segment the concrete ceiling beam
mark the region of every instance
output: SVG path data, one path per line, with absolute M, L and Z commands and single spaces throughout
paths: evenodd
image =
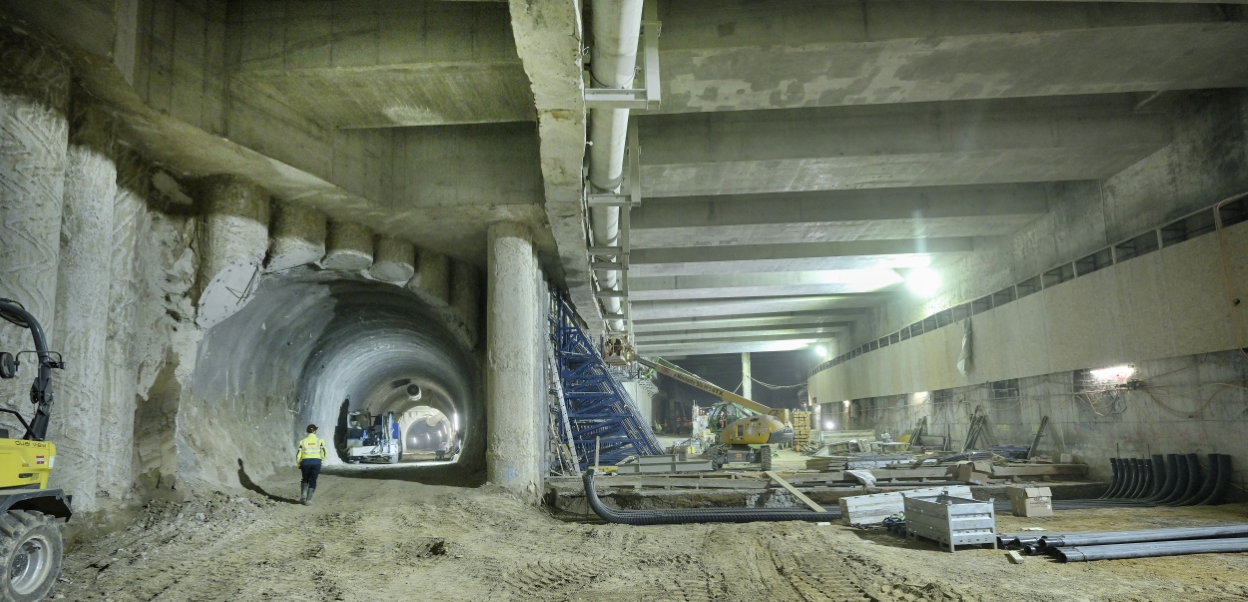
M 836 295 L 846 297 L 859 296 L 879 301 L 893 293 L 888 291 L 882 292 L 869 292 L 855 291 L 850 286 L 842 284 L 822 285 L 760 286 L 755 287 L 679 289 L 636 291 L 630 291 L 630 298 L 634 301 L 669 300 L 710 300 L 726 298 L 771 298 L 804 297 L 828 295 Z
M 731 244 L 766 244 L 935 237 L 994 236 L 1009 233 L 1048 210 L 1050 195 L 1045 184 L 1007 184 L 1003 185 L 793 192 L 743 195 L 649 198 L 632 213 L 631 242 L 633 248 L 708 246 Z
M 1169 143 L 1171 131 L 1165 114 L 1136 114 L 1134 94 L 1087 97 L 1063 97 L 736 112 L 641 116 L 638 120 L 642 152 L 643 197 L 659 197 L 762 193 L 792 191 L 1041 182 L 1102 179 L 1120 171 Z
M 536 108 L 540 141 L 540 160 L 545 196 L 544 210 L 554 238 L 562 273 L 551 274 L 554 281 L 564 280 L 578 314 L 596 331 L 602 324 L 602 313 L 592 289 L 585 225 L 586 217 L 582 199 L 582 170 L 586 137 L 586 116 L 581 48 L 584 35 L 579 3 L 554 0 L 511 0 L 509 6 L 516 49 L 529 78 Z
M 844 310 L 865 311 L 879 301 L 879 296 L 866 296 L 827 295 L 780 298 L 712 299 L 698 300 L 633 301 L 632 314 L 635 320 L 642 321 L 721 317 L 745 317 L 756 314 L 771 315 L 782 312 L 833 311 Z
M 657 340 L 653 343 L 639 341 L 638 348 L 643 351 L 648 348 L 664 346 L 670 347 L 686 344 L 709 343 L 725 343 L 806 340 L 823 340 L 832 338 L 843 329 L 821 329 L 785 332 L 777 330 L 770 332 L 764 331 L 754 334 L 704 335 L 695 333 L 682 337 L 676 337 L 677 340 Z
M 715 316 L 707 317 L 695 316 L 691 317 L 654 320 L 634 320 L 634 329 L 636 333 L 676 330 L 723 329 L 741 327 L 757 327 L 797 325 L 813 325 L 846 326 L 852 324 L 855 319 L 864 315 L 867 310 L 859 309 L 845 309 L 841 310 L 794 312 L 777 312 L 769 314 L 756 314 L 752 316 Z
M 649 347 L 668 346 L 695 343 L 719 343 L 800 340 L 819 340 L 833 337 L 845 330 L 840 328 L 812 328 L 810 329 L 777 329 L 730 333 L 708 333 L 695 331 L 687 333 L 671 333 L 670 335 L 658 336 L 637 337 L 637 347 L 644 349 Z
M 1248 53 L 1248 26 L 1213 3 L 1186 2 L 1113 4 L 1106 2 L 854 2 L 798 3 L 778 0 L 714 2 L 703 0 L 665 5 L 662 52 L 664 112 L 730 111 L 797 107 L 900 103 L 991 98 L 1232 87 L 1248 86 L 1248 66 L 1239 58 Z M 1226 68 L 1206 69 L 1214 63 Z
M 640 354 L 646 357 L 661 357 L 668 359 L 687 358 L 697 356 L 724 354 L 734 354 L 746 352 L 758 353 L 804 349 L 815 344 L 802 340 L 795 341 L 772 341 L 698 344 L 677 346 L 668 346 L 648 348 Z
M 635 331 L 638 341 L 643 344 L 651 344 L 661 340 L 674 338 L 706 336 L 728 336 L 736 334 L 794 333 L 801 332 L 842 332 L 852 323 L 842 322 L 822 322 L 820 323 L 802 323 L 759 325 L 747 325 L 711 328 L 695 328 L 683 329 L 671 328 L 660 330 Z
M 973 238 L 951 238 L 947 239 L 930 239 L 782 244 L 774 245 L 750 245 L 653 249 L 640 249 L 630 253 L 630 265 L 639 267 L 649 264 L 675 264 L 729 262 L 754 262 L 766 260 L 779 260 L 866 256 L 884 256 L 893 254 L 946 253 L 965 253 L 974 250 Z

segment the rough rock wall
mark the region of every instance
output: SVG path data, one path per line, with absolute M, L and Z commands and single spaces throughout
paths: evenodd
M 19 301 L 50 329 L 54 322 L 64 172 L 68 138 L 67 114 L 70 76 L 67 60 L 54 50 L 6 27 L 0 28 L 0 114 L 0 241 L 0 295 Z M 31 371 L 23 369 L 20 379 L 0 381 L 0 401 L 6 408 L 28 413 L 31 409 L 28 399 Z M 0 328 L 0 349 L 12 352 L 33 347 L 28 333 L 7 325 Z M 6 415 L 0 422 L 15 436 L 21 436 L 21 428 Z
M 110 288 L 113 210 L 115 204 L 117 171 L 111 156 L 110 126 L 100 110 L 87 100 L 75 98 L 70 144 L 67 154 L 60 239 L 56 312 L 59 317 L 51 329 L 50 347 L 62 353 L 66 367 L 58 372 L 56 380 L 60 401 L 51 414 L 49 436 L 57 445 L 58 464 L 49 481 L 52 486 L 61 487 L 75 497 L 75 506 L 81 510 L 92 511 L 98 509 L 95 502 L 98 477 L 103 466 L 101 450 L 101 412 L 106 392 L 104 362 Z

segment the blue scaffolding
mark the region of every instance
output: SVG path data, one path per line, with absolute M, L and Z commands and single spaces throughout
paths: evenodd
M 555 291 L 551 317 L 551 334 L 556 365 L 562 390 L 562 412 L 567 418 L 558 430 L 560 441 L 574 451 L 582 471 L 594 462 L 596 440 L 599 444 L 599 465 L 611 466 L 631 455 L 661 455 L 663 449 L 635 402 L 611 372 L 593 342 L 580 327 L 565 293 Z

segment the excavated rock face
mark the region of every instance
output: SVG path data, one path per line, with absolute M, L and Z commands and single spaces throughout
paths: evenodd
M 319 425 L 321 435 L 332 444 L 343 439 L 346 413 L 358 410 L 403 412 L 417 405 L 431 406 L 456 419 L 465 432 L 464 453 L 454 467 L 431 468 L 430 472 L 477 474 L 483 462 L 483 429 L 478 362 L 438 314 L 410 290 L 361 278 L 343 280 L 342 275 L 301 268 L 263 279 L 251 304 L 207 332 L 201 345 L 189 395 L 184 396 L 178 420 L 179 476 L 212 483 L 237 484 L 243 475 L 259 479 L 280 466 L 293 465 L 294 443 L 310 422 Z M 388 390 L 417 384 L 423 393 L 419 402 Z M 342 462 L 332 452 L 328 464 Z

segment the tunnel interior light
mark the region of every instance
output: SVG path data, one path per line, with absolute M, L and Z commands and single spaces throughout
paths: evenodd
M 823 345 L 819 345 L 815 347 L 815 352 L 818 357 L 826 357 L 828 353 L 827 347 Z
M 835 425 L 834 421 L 830 420 L 829 420 L 824 423 L 825 430 L 834 430 L 835 426 Z
M 939 274 L 930 268 L 926 267 L 911 269 L 906 278 L 906 282 L 909 289 L 914 293 L 922 297 L 929 297 L 935 294 L 940 287 L 941 281 Z
M 1089 374 L 1097 381 L 1102 382 L 1125 383 L 1135 373 L 1135 365 L 1125 364 L 1123 365 L 1113 366 L 1089 371 Z

